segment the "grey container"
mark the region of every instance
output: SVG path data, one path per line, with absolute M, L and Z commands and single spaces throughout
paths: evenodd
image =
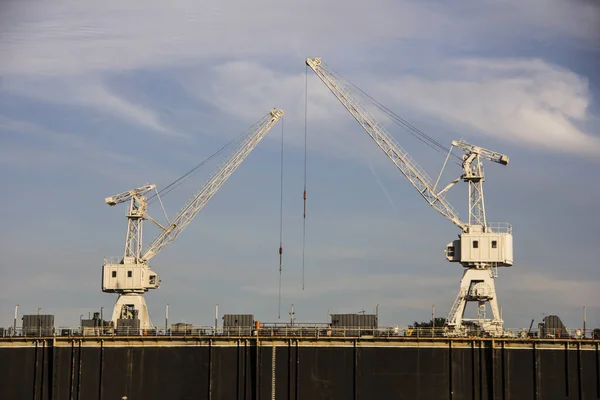
M 377 316 L 374 314 L 331 314 L 331 327 L 351 327 L 369 329 L 376 329 L 378 326 Z
M 98 319 L 85 319 L 81 320 L 81 327 L 85 328 L 89 328 L 98 327 L 98 328 L 102 327 L 102 320 Z
M 549 315 L 544 318 L 543 323 L 544 327 L 543 332 L 543 337 L 568 338 L 569 336 L 566 328 L 559 317 L 555 315 Z
M 223 327 L 228 328 L 237 327 L 250 328 L 254 327 L 254 314 L 224 314 L 223 319 Z
M 26 336 L 52 336 L 54 329 L 54 315 L 23 315 L 22 319 L 23 323 L 23 334 Z
M 140 335 L 140 319 L 117 319 L 117 335 Z
M 189 324 L 182 322 L 174 324 L 171 325 L 171 329 L 170 331 L 171 335 L 192 335 L 197 336 L 201 334 L 202 334 L 201 329 L 199 328 L 194 328 L 193 324 Z

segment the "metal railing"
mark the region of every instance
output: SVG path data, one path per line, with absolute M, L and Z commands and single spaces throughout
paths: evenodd
M 104 259 L 104 265 L 119 264 L 120 264 L 123 259 L 123 257 L 121 256 L 105 256 Z
M 128 336 L 157 337 L 222 337 L 226 338 L 245 337 L 255 337 L 288 338 L 292 337 L 312 339 L 329 338 L 411 338 L 419 339 L 453 337 L 464 337 L 469 338 L 486 337 L 490 335 L 478 329 L 465 330 L 458 332 L 449 331 L 446 327 L 382 327 L 376 328 L 354 327 L 333 327 L 328 324 L 302 324 L 286 325 L 282 324 L 262 325 L 258 327 L 222 327 L 187 325 L 183 327 L 141 329 L 128 327 L 113 328 L 109 326 L 101 327 L 44 327 L 8 329 L 0 328 L 0 337 L 97 337 L 102 336 L 115 337 Z M 600 328 L 593 329 L 561 328 L 552 329 L 545 328 L 541 330 L 530 332 L 526 329 L 505 329 L 498 337 L 517 340 L 530 339 L 575 340 L 600 340 Z
M 489 232 L 502 233 L 507 233 L 512 234 L 512 226 L 510 223 L 504 222 L 488 222 L 487 227 L 487 231 Z

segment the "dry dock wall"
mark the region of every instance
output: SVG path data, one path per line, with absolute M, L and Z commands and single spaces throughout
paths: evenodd
M 178 399 L 286 399 L 290 400 L 347 399 L 514 399 L 600 399 L 600 354 L 598 341 L 537 341 L 444 339 L 416 340 L 403 338 L 389 339 L 325 339 L 311 340 L 292 338 L 177 338 L 173 337 L 103 338 L 56 338 L 43 339 L 19 338 L 0 340 L 0 400 L 34 399 L 118 400 L 127 395 L 127 400 Z

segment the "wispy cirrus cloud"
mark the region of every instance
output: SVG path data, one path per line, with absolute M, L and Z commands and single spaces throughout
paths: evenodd
M 363 51 L 374 43 L 383 44 L 391 40 L 417 40 L 469 49 L 486 40 L 514 40 L 525 35 L 531 35 L 541 41 L 553 41 L 558 36 L 576 38 L 578 43 L 592 47 L 600 37 L 597 26 L 600 15 L 600 7 L 589 1 L 565 2 L 558 0 L 507 1 L 493 4 L 468 0 L 450 7 L 444 2 L 427 2 L 376 0 L 371 2 L 351 1 L 341 6 L 334 0 L 325 1 L 309 0 L 283 7 L 275 0 L 261 0 L 251 3 L 239 0 L 220 2 L 208 5 L 189 0 L 174 0 L 167 4 L 158 0 L 121 2 L 112 0 L 88 4 L 59 0 L 51 3 L 40 1 L 14 1 L 4 5 L 0 41 L 1 72 L 5 74 L 54 75 L 74 75 L 86 72 L 115 71 L 182 65 L 192 65 L 213 59 L 228 58 L 233 54 L 238 58 L 276 55 L 301 56 L 336 53 L 348 45 L 356 51 Z
M 133 102 L 119 95 L 112 90 L 99 77 L 90 77 L 74 76 L 76 77 L 46 78 L 19 77 L 6 80 L 0 89 L 0 94 L 3 92 L 21 97 L 30 101 L 74 107 L 83 107 L 107 116 L 121 120 L 132 125 L 148 129 L 153 132 L 171 135 L 181 136 L 182 134 L 174 131 L 163 123 L 155 111 L 150 108 Z

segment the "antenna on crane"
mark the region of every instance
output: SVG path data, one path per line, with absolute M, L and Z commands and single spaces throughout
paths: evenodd
M 486 159 L 504 165 L 508 164 L 508 156 L 470 144 L 462 140 L 452 142 L 452 146 L 463 151 L 462 164 L 462 174 L 440 191 L 436 191 L 439 179 L 434 182 L 397 142 L 394 138 L 356 98 L 351 88 L 352 84 L 335 74 L 322 62 L 321 58 L 307 58 L 306 63 L 330 90 L 386 155 L 396 166 L 429 205 L 461 230 L 459 238 L 446 246 L 446 260 L 460 263 L 466 268 L 462 278 L 458 296 L 449 314 L 449 328 L 453 334 L 464 334 L 464 328 L 462 324 L 466 303 L 472 301 L 478 303 L 478 316 L 476 320 L 485 332 L 498 337 L 503 334 L 503 322 L 498 307 L 494 282 L 497 267 L 508 267 L 513 265 L 512 229 L 510 224 L 489 224 L 486 218 L 483 193 L 484 174 L 482 160 Z M 469 203 L 469 217 L 467 222 L 462 221 L 455 210 L 445 196 L 446 191 L 461 180 L 468 183 Z M 371 98 L 377 107 L 405 127 L 422 138 L 428 138 L 430 143 L 437 143 L 378 103 Z M 492 308 L 493 318 L 485 318 L 486 303 Z M 451 153 L 452 147 L 442 168 L 443 170 Z
M 138 319 L 140 329 L 146 329 L 152 326 L 143 294 L 151 289 L 158 289 L 161 278 L 150 268 L 149 261 L 166 246 L 174 241 L 196 216 L 255 147 L 284 114 L 282 110 L 273 109 L 251 128 L 250 132 L 240 141 L 236 149 L 172 221 L 164 227 L 147 214 L 147 200 L 143 195 L 149 191 L 155 189 L 155 185 L 146 185 L 105 199 L 106 204 L 114 205 L 130 200 L 130 207 L 127 215 L 128 225 L 124 257 L 120 260 L 116 258 L 105 258 L 103 268 L 103 281 L 102 290 L 107 293 L 118 293 L 119 297 L 114 307 L 112 321 L 118 329 L 119 320 Z M 144 253 L 142 249 L 142 225 L 144 218 L 155 222 L 161 229 L 161 231 Z

